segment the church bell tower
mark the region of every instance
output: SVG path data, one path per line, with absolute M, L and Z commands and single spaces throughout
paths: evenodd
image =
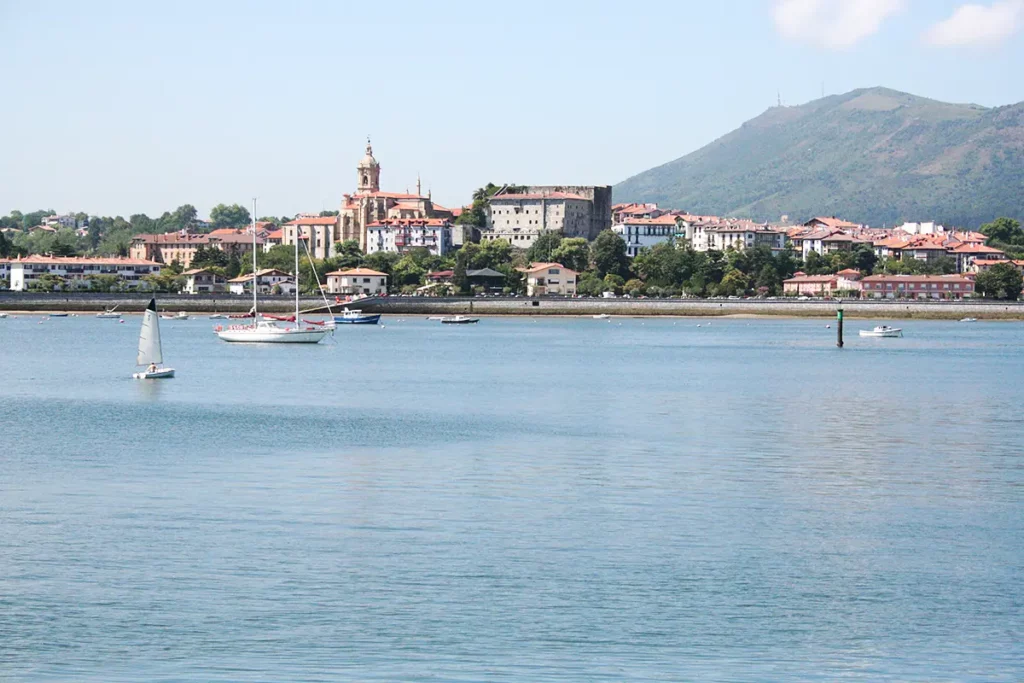
M 373 156 L 372 145 L 368 136 L 365 156 L 359 163 L 357 167 L 357 191 L 360 193 L 369 193 L 378 192 L 380 188 L 379 178 L 380 174 L 380 165 Z

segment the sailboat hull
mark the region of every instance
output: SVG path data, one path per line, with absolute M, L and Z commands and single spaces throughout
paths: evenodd
M 314 344 L 320 342 L 331 330 L 312 330 L 288 328 L 260 328 L 225 329 L 217 331 L 218 337 L 223 341 L 235 343 L 305 343 Z
M 134 379 L 156 379 L 173 378 L 175 373 L 174 368 L 159 368 L 158 370 L 151 372 L 140 372 L 132 374 Z

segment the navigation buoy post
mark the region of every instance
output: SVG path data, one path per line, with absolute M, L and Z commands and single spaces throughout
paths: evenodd
M 837 347 L 841 349 L 844 345 L 843 335 L 844 313 L 841 300 L 839 300 L 837 310 Z

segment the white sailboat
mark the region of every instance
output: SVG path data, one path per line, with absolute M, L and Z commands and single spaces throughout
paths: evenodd
M 144 313 L 140 334 L 137 360 L 136 364 L 140 366 L 147 366 L 146 370 L 132 374 L 134 379 L 158 379 L 174 377 L 175 369 L 159 367 L 163 361 L 161 340 L 159 326 L 159 319 L 156 309 L 156 302 L 154 297 L 150 302 Z
M 311 326 L 303 327 L 299 309 L 299 289 L 298 285 L 299 257 L 298 244 L 300 236 L 296 231 L 295 249 L 295 317 L 293 326 L 283 326 L 274 321 L 262 319 L 258 312 L 257 247 L 256 224 L 256 202 L 254 198 L 252 215 L 253 251 L 253 279 L 252 283 L 253 299 L 253 321 L 251 325 L 233 325 L 215 328 L 217 335 L 222 341 L 238 343 L 319 343 L 333 328 L 318 328 Z
M 110 308 L 106 308 L 102 313 L 97 313 L 96 316 L 97 318 L 106 319 L 120 319 L 122 314 L 115 312 L 118 306 L 116 305 Z

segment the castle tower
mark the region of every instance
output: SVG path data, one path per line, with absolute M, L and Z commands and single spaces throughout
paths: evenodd
M 380 165 L 373 156 L 370 139 L 368 136 L 367 140 L 366 153 L 364 157 L 357 166 L 357 191 L 360 193 L 367 193 L 378 192 L 380 188 L 379 175 L 380 177 Z

